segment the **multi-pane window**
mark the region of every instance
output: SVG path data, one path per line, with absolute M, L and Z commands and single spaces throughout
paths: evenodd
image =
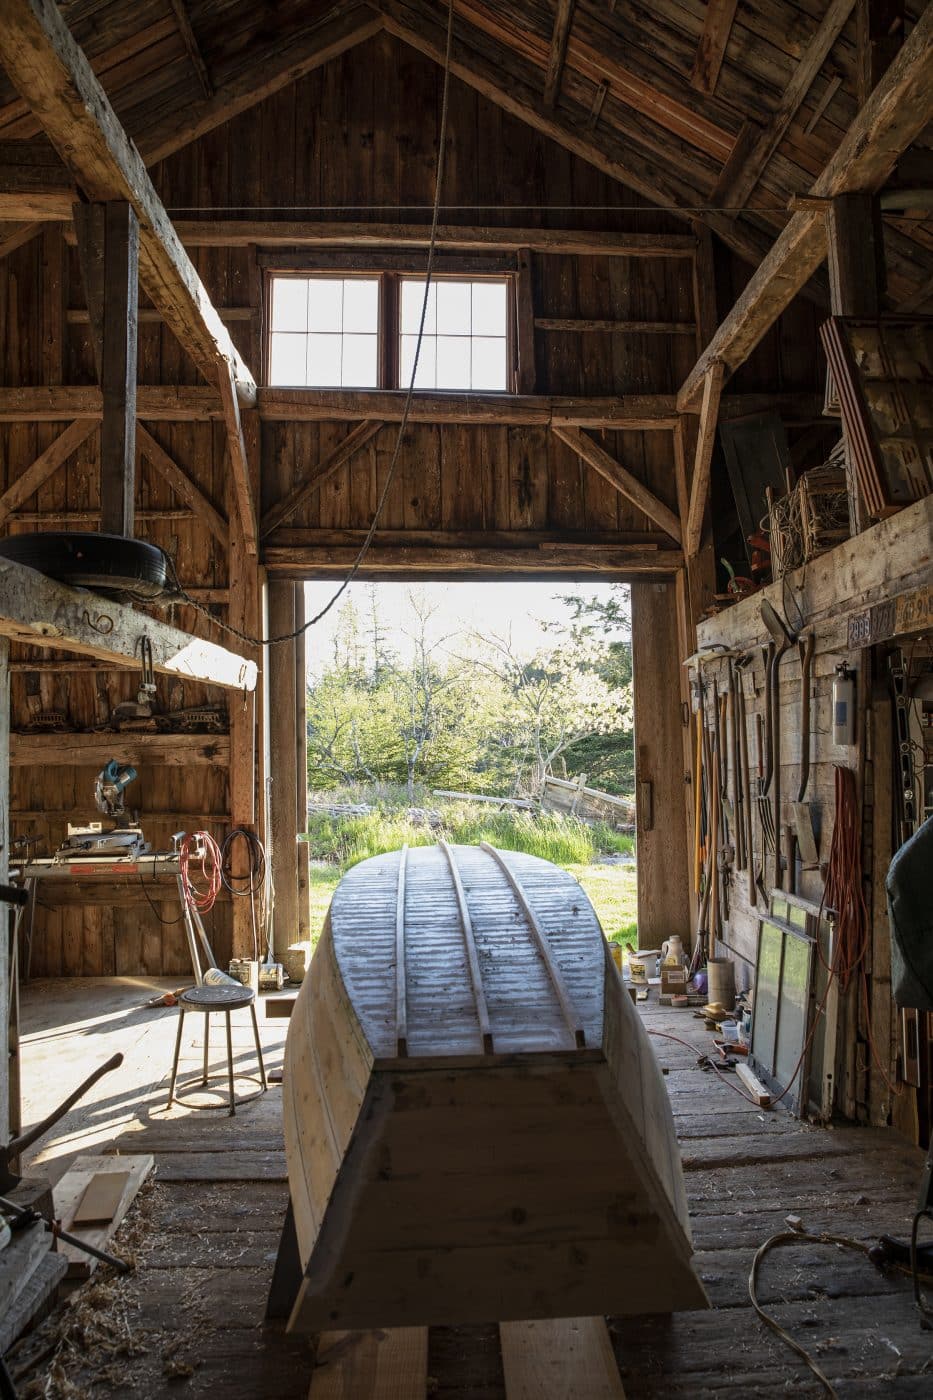
M 271 384 L 328 387 L 373 388 L 379 385 L 379 282 L 377 278 L 277 277 L 272 282 L 270 378 Z
M 425 278 L 394 272 L 365 276 L 273 274 L 270 287 L 269 384 L 283 386 L 368 388 L 407 388 L 411 378 L 424 298 Z M 511 342 L 510 294 L 513 286 L 508 277 L 467 278 L 440 275 L 429 288 L 415 388 L 504 392 L 510 388 L 514 355 Z
M 507 321 L 507 282 L 445 280 L 434 281 L 429 289 L 415 388 L 505 390 L 508 386 Z M 410 382 L 424 300 L 424 279 L 404 278 L 400 288 L 400 333 L 399 384 L 405 388 Z

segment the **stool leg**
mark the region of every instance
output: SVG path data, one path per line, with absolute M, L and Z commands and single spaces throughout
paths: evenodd
M 228 1074 L 230 1105 L 229 1116 L 235 1116 L 235 1103 L 234 1080 L 231 1021 L 231 1012 L 226 1010 L 226 1027 L 228 1062 Z
M 172 1107 L 176 1082 L 185 1009 L 183 1003 L 179 1008 L 178 1026 L 175 1045 L 171 1076 L 170 1089 L 167 1107 Z
M 265 1071 L 255 1007 L 255 1002 L 250 1002 L 250 1008 L 260 1074 L 262 1088 L 264 1092 L 268 1088 Z
M 204 1018 L 204 1044 L 202 1085 L 206 1086 L 208 1083 L 208 1061 L 209 1039 L 209 1012 L 205 1011 Z

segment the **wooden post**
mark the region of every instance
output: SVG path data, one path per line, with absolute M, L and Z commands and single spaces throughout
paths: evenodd
M 296 763 L 296 811 L 297 835 L 301 836 L 308 830 L 307 692 L 306 633 L 295 639 Z M 309 896 L 310 888 L 310 851 L 307 841 L 299 841 L 296 849 L 297 869 L 298 939 L 306 941 L 311 937 Z M 295 628 L 303 627 L 306 618 L 304 584 L 300 582 L 294 584 L 295 596 Z
M 0 904 L 0 1028 L 2 1035 L 0 1057 L 0 1144 L 5 1145 L 10 1139 L 11 1107 L 10 1083 L 13 1064 L 10 1052 L 14 1047 L 8 1042 L 10 977 L 9 972 L 9 930 L 12 926 L 12 906 Z M 9 734 L 10 706 L 8 661 L 9 645 L 5 638 L 0 638 L 0 883 L 8 883 L 9 819 Z
M 883 242 L 878 202 L 871 194 L 845 194 L 833 199 L 827 209 L 827 239 L 832 313 L 836 315 L 875 318 L 880 314 L 884 281 Z M 864 521 L 855 475 L 847 454 L 846 469 L 851 535 L 861 533 Z
M 258 818 L 256 797 L 258 757 L 259 686 L 252 694 L 231 695 L 229 702 L 230 732 L 229 811 L 231 827 L 243 827 L 257 832 L 261 824 Z M 229 556 L 229 602 L 228 617 L 231 624 L 247 635 L 258 637 L 261 631 L 260 582 L 256 560 L 246 549 L 233 484 L 228 481 Z M 253 957 L 262 952 L 260 931 L 255 952 L 253 919 L 247 898 L 232 900 L 232 957 Z M 259 474 L 259 416 L 252 410 L 243 414 L 243 426 L 251 477 L 256 481 Z M 246 877 L 247 871 L 245 846 L 239 841 L 232 846 L 233 876 Z M 251 648 L 237 638 L 237 646 L 264 669 L 265 661 L 260 648 Z
M 683 791 L 685 778 L 676 584 L 672 582 L 632 585 L 632 619 L 636 790 L 641 798 L 644 783 L 651 783 L 653 816 L 648 830 L 641 810 L 637 819 L 638 934 L 640 947 L 652 947 L 676 933 L 687 939 L 690 922 L 690 879 L 689 840 Z
M 130 204 L 116 201 L 75 206 L 75 222 L 88 306 L 92 344 L 101 385 L 103 405 L 100 460 L 101 532 L 133 537 L 134 527 L 138 293 L 138 223 Z
M 295 644 L 291 641 L 266 647 L 270 702 L 267 716 L 270 750 L 269 795 L 270 807 L 270 857 L 274 895 L 273 938 L 277 958 L 298 938 L 297 768 L 295 680 Z M 290 581 L 273 581 L 268 584 L 269 606 L 269 637 L 291 634 L 295 627 L 295 584 Z

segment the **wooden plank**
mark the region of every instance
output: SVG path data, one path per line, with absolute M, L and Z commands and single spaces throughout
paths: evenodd
M 72 1226 L 106 1225 L 113 1220 L 131 1175 L 129 1171 L 109 1171 L 95 1172 L 87 1183 L 72 1217 Z
M 560 90 L 562 76 L 567 53 L 567 48 L 575 7 L 575 0 L 557 0 L 556 10 L 544 86 L 544 102 L 546 106 L 552 108 L 556 105 Z
M 572 427 L 554 426 L 552 430 L 558 438 L 573 449 L 584 461 L 679 543 L 681 542 L 681 525 L 676 513 L 659 500 L 650 489 L 600 446 L 580 430 Z
M 260 533 L 264 538 L 296 512 L 328 479 L 349 462 L 356 453 L 379 432 L 383 425 L 382 421 L 366 419 L 355 428 L 333 450 L 309 469 L 302 479 L 295 483 L 285 497 L 269 509 L 262 518 Z
M 804 51 L 778 106 L 728 186 L 722 193 L 723 202 L 733 208 L 743 207 L 786 133 L 832 48 L 842 31 L 854 7 L 855 0 L 830 0 L 830 4 L 815 34 Z
M 103 766 L 114 754 L 114 735 L 72 732 L 40 733 L 15 733 L 10 736 L 10 762 L 11 766 L 54 765 Z M 227 735 L 149 734 L 136 735 L 124 733 L 119 736 L 119 752 L 125 761 L 138 765 L 155 762 L 174 767 L 205 764 L 222 768 L 228 766 L 230 750 L 229 739 Z
M 704 386 L 695 459 L 691 484 L 689 508 L 685 531 L 685 549 L 688 559 L 699 552 L 702 536 L 703 519 L 706 510 L 721 391 L 725 369 L 721 362 L 714 362 L 708 371 Z
M 0 498 L 0 525 L 38 490 L 64 463 L 72 454 L 97 429 L 94 420 L 82 419 L 72 422 L 12 483 Z
M 33 110 L 59 154 L 91 200 L 126 200 L 139 220 L 139 272 L 143 286 L 168 325 L 210 382 L 223 375 L 234 376 L 239 394 L 252 403 L 257 385 L 217 314 L 156 193 L 139 153 L 128 139 L 86 57 L 74 41 L 53 0 L 8 0 L 0 33 L 0 57 L 14 86 Z
M 849 128 L 823 172 L 811 188 L 811 195 L 824 199 L 851 192 L 875 191 L 884 183 L 902 151 L 922 134 L 933 113 L 933 8 L 927 7 L 900 51 Z M 824 214 L 812 208 L 795 212 L 685 381 L 678 395 L 678 406 L 686 410 L 701 392 L 708 369 L 717 360 L 723 360 L 730 375 L 748 356 L 827 254 Z
M 420 1327 L 354 1332 L 325 1332 L 320 1335 L 308 1400 L 392 1400 L 424 1400 L 428 1393 L 428 1329 Z
M 116 1156 L 80 1155 L 54 1188 L 55 1212 L 66 1230 L 100 1249 L 104 1249 L 121 1224 L 144 1181 L 154 1168 L 154 1159 L 151 1154 Z M 75 1213 L 92 1178 L 112 1171 L 124 1179 L 124 1189 L 111 1219 L 103 1226 L 73 1225 Z M 89 1278 L 100 1262 L 76 1247 L 59 1242 L 59 1251 L 69 1259 L 68 1277 Z
M 704 21 L 693 66 L 689 79 L 692 86 L 705 93 L 711 94 L 715 91 L 735 16 L 738 0 L 708 0 Z
M 626 1400 L 605 1319 L 600 1316 L 500 1323 L 499 1330 L 507 1400 Z
M 137 439 L 140 451 L 176 494 L 219 541 L 226 549 L 229 539 L 228 524 L 213 504 L 185 471 L 180 467 L 143 424 L 137 424 Z
M 736 1072 L 745 1089 L 752 1097 L 757 1106 L 763 1108 L 770 1108 L 772 1096 L 766 1086 L 761 1082 L 748 1065 L 740 1060 L 736 1066 Z
M 70 588 L 10 559 L 0 559 L 0 634 L 24 644 L 51 646 L 104 660 L 121 660 L 137 658 L 140 634 L 147 635 L 151 643 L 154 669 L 164 674 L 201 680 L 207 683 L 237 690 L 253 690 L 258 672 L 254 662 L 113 600 L 94 597 L 84 590 Z

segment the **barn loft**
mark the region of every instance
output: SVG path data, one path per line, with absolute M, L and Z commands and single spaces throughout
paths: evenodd
M 924 1159 L 933 1126 L 933 862 L 933 317 L 933 7 L 910 0 L 61 0 L 4 0 L 0 9 L 0 872 L 9 930 L 0 940 L 0 1009 L 9 1047 L 0 1064 L 0 1348 L 4 1393 L 493 1399 L 676 1396 L 928 1393 L 932 1346 L 921 1316 L 933 1195 Z M 273 965 L 310 938 L 306 820 L 304 581 L 603 579 L 632 586 L 639 949 L 681 939 L 686 960 L 617 970 L 564 873 L 502 852 L 447 846 L 355 867 L 296 1000 Z M 273 961 L 256 968 L 259 887 L 271 914 Z M 191 1111 L 202 1068 L 232 1114 Z M 78 1243 L 54 1242 L 41 1217 L 58 1218 Z

